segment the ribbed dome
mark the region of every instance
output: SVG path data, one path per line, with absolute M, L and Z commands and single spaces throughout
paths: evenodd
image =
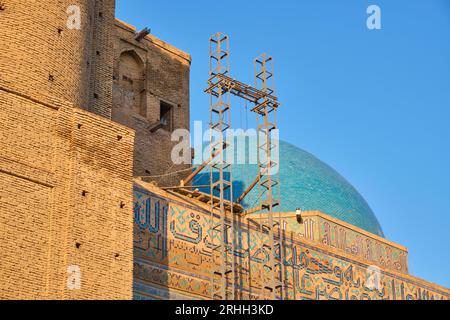
M 376 217 L 365 200 L 352 185 L 333 169 L 309 153 L 285 142 L 280 142 L 280 158 L 281 206 L 276 210 L 283 212 L 292 212 L 299 208 L 305 211 L 320 211 L 377 235 L 384 237 L 382 229 Z M 235 200 L 251 184 L 257 172 L 257 165 L 247 165 L 233 165 L 233 192 Z M 255 187 L 242 203 L 245 208 L 253 208 L 258 204 L 259 192 L 258 187 Z M 209 185 L 209 171 L 205 172 L 197 176 L 193 183 L 195 185 Z M 204 188 L 203 192 L 210 192 Z

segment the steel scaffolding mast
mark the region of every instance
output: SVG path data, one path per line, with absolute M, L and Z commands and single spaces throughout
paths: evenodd
M 210 234 L 212 249 L 212 258 L 211 295 L 213 300 L 234 300 L 235 292 L 234 229 L 235 218 L 232 205 L 227 211 L 225 204 L 227 193 L 232 204 L 233 200 L 232 171 L 232 164 L 225 159 L 224 151 L 229 145 L 230 141 L 227 140 L 227 130 L 231 128 L 231 108 L 229 88 L 216 85 L 220 76 L 228 76 L 230 71 L 229 36 L 217 32 L 210 40 L 210 73 L 209 86 L 214 88 L 210 91 L 210 156 L 217 155 L 210 165 L 211 201 Z M 215 195 L 218 195 L 219 201 L 215 201 Z M 215 217 L 213 212 L 218 212 L 219 216 Z
M 282 240 L 283 228 L 280 211 L 276 223 L 274 220 L 274 208 L 280 205 L 280 190 L 278 149 L 278 137 L 275 137 L 275 143 L 272 135 L 277 129 L 276 114 L 278 103 L 270 98 L 274 96 L 275 89 L 274 80 L 273 58 L 265 53 L 254 60 L 255 80 L 255 87 L 265 95 L 258 101 L 252 111 L 256 113 L 257 133 L 257 145 L 259 173 L 260 177 L 258 181 L 259 189 L 260 208 L 268 211 L 265 220 L 260 217 L 261 231 L 268 233 L 268 243 L 264 244 L 265 248 L 269 251 L 269 261 L 263 266 L 262 275 L 264 275 L 264 269 L 270 270 L 270 281 L 266 283 L 263 278 L 262 293 L 263 298 L 267 296 L 272 299 L 277 299 L 277 291 L 279 291 L 281 299 L 284 299 L 284 262 Z M 278 229 L 278 237 L 275 237 L 275 229 Z
M 210 95 L 210 127 L 211 135 L 210 150 L 211 158 L 204 163 L 205 167 L 214 158 L 221 157 L 210 164 L 211 201 L 211 217 L 210 234 L 212 250 L 212 299 L 234 299 L 236 275 L 235 261 L 233 256 L 235 249 L 234 232 L 235 218 L 232 205 L 227 207 L 226 191 L 230 198 L 228 203 L 233 203 L 232 164 L 224 161 L 224 151 L 233 142 L 227 140 L 226 131 L 231 128 L 231 109 L 230 96 L 233 95 L 255 104 L 252 110 L 256 115 L 257 123 L 257 154 L 259 171 L 254 181 L 235 202 L 240 203 L 258 184 L 260 200 L 258 207 L 247 210 L 244 214 L 260 212 L 261 216 L 259 220 L 260 232 L 268 234 L 268 242 L 264 244 L 264 248 L 268 253 L 269 259 L 262 267 L 261 289 L 260 297 L 266 299 L 276 299 L 278 291 L 281 298 L 285 297 L 283 238 L 283 226 L 281 215 L 278 209 L 278 222 L 274 220 L 274 208 L 280 205 L 279 163 L 277 156 L 278 140 L 274 141 L 273 133 L 277 132 L 276 111 L 280 105 L 277 98 L 274 94 L 274 81 L 273 59 L 265 53 L 254 60 L 255 70 L 255 87 L 249 86 L 230 77 L 230 66 L 229 37 L 217 32 L 210 40 L 210 77 L 208 81 L 208 88 L 204 91 Z M 269 282 L 264 278 L 265 270 L 269 271 L 270 277 Z M 185 181 L 190 181 L 200 169 L 190 175 Z M 266 211 L 268 215 L 262 220 L 262 213 Z M 230 148 L 231 153 L 234 160 L 234 149 Z M 219 213 L 218 217 L 213 214 Z

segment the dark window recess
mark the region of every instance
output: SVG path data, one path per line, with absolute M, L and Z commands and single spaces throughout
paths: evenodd
M 124 75 L 123 76 L 123 81 L 127 82 L 131 85 L 133 85 L 133 81 L 134 83 L 133 79 L 130 78 Z
M 160 121 L 163 129 L 168 131 L 172 131 L 172 114 L 173 106 L 161 100 L 160 105 Z

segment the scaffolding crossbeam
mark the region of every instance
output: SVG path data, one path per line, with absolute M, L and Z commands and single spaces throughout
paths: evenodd
M 269 93 L 264 92 L 256 88 L 234 79 L 230 77 L 223 74 L 215 74 L 209 81 L 210 86 L 205 90 L 205 92 L 216 96 L 219 88 L 223 91 L 228 91 L 232 94 L 255 104 L 257 108 L 261 108 L 260 105 L 260 100 L 266 100 L 263 102 L 268 104 L 275 109 L 280 106 L 277 97 Z

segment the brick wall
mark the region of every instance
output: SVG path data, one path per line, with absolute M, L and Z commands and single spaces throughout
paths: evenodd
M 114 0 L 42 0 L 38 1 L 2 0 L 0 14 L 0 130 L 0 253 L 0 299 L 131 299 L 132 293 L 132 174 L 134 134 L 132 130 L 110 121 L 112 102 L 112 78 L 113 66 Z M 73 4 L 80 9 L 81 29 L 71 29 L 66 25 L 73 12 L 67 10 Z M 67 271 L 74 265 L 80 272 L 81 288 L 73 290 L 67 281 L 74 275 Z
M 56 101 L 67 101 L 75 105 L 109 118 L 111 110 L 112 70 L 112 34 L 113 30 L 115 1 L 111 0 L 46 0 L 34 1 L 12 0 L 1 0 L 4 7 L 0 14 L 0 42 L 2 46 L 0 53 L 0 86 L 7 88 L 49 103 Z M 69 29 L 66 24 L 72 14 L 66 10 L 72 5 L 76 5 L 80 8 L 81 30 Z
M 139 42 L 134 39 L 136 32 L 135 28 L 117 20 L 116 25 L 116 37 L 114 43 L 114 65 L 113 106 L 112 119 L 118 122 L 136 130 L 134 162 L 134 176 L 156 176 L 185 169 L 190 166 L 182 165 L 173 165 L 171 158 L 171 149 L 177 143 L 171 142 L 171 131 L 180 128 L 189 129 L 190 125 L 189 110 L 189 80 L 191 59 L 189 55 L 151 35 L 149 35 Z M 134 56 L 138 64 L 143 66 L 142 77 L 144 89 L 137 92 L 130 91 L 128 86 L 123 84 L 124 79 L 121 70 L 121 56 L 131 53 L 130 57 L 122 61 L 129 61 Z M 171 128 L 161 128 L 151 133 L 151 129 L 160 119 L 160 104 L 162 100 L 172 106 L 171 123 Z M 149 180 L 157 182 L 160 186 L 177 185 L 182 177 L 190 172 L 185 172 L 159 178 L 149 178 Z M 137 98 L 144 105 L 139 108 L 135 107 Z
M 134 136 L 133 131 L 103 118 L 71 106 L 46 105 L 12 92 L 0 89 L 0 189 L 0 250 L 2 254 L 0 261 L 0 298 L 47 299 L 129 299 L 132 295 L 132 160 Z M 68 267 L 73 265 L 78 266 L 81 272 L 81 290 L 68 290 L 67 281 L 69 276 Z
M 91 70 L 89 87 L 90 89 L 89 96 L 90 102 L 88 106 L 88 110 L 95 113 L 110 119 L 111 118 L 112 96 L 113 70 L 114 49 L 113 48 L 114 40 L 115 0 L 97 0 L 92 14 L 92 27 L 90 59 L 90 66 Z

